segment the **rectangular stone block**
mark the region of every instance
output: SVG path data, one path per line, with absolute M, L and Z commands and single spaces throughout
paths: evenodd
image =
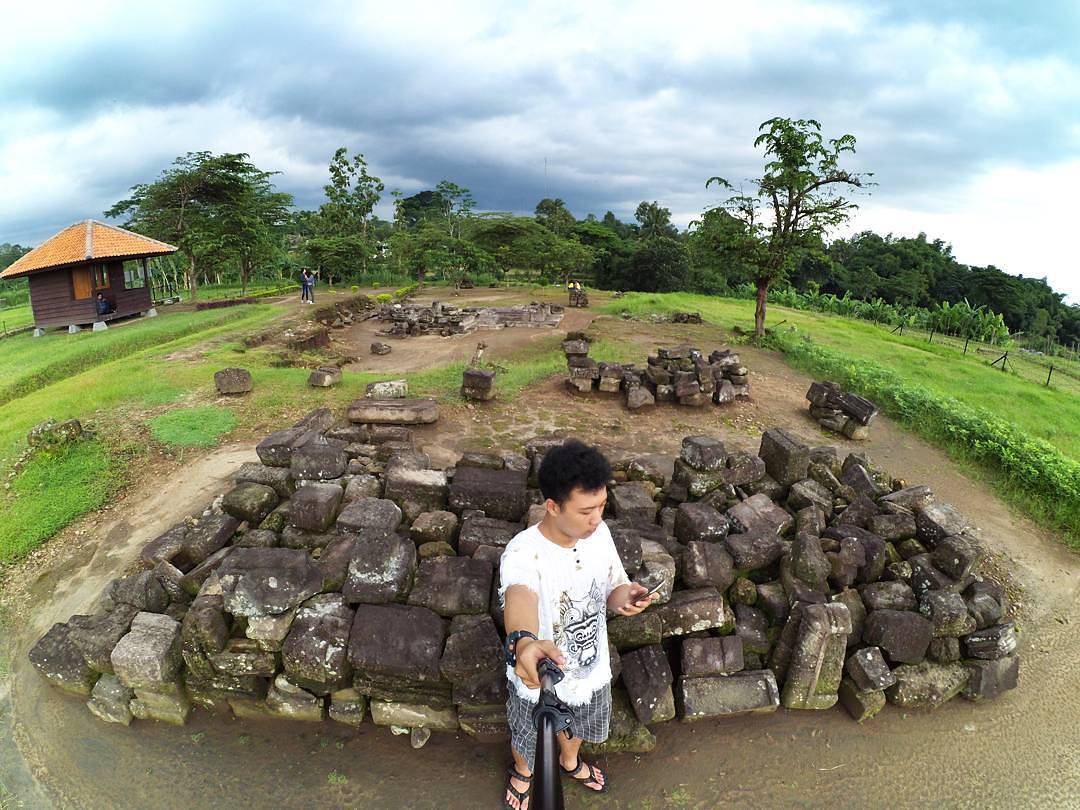
M 687 722 L 713 717 L 732 716 L 753 713 L 767 713 L 775 711 L 780 704 L 779 693 L 774 674 L 769 670 L 754 670 L 734 673 L 730 675 L 708 677 L 682 678 L 679 683 L 681 718 Z
M 647 725 L 672 719 L 676 715 L 672 688 L 673 676 L 664 651 L 660 645 L 653 645 L 629 652 L 622 656 L 622 679 L 629 695 L 636 715 L 641 722 Z
M 682 663 L 681 670 L 683 676 L 689 678 L 703 677 L 732 674 L 743 669 L 744 663 L 742 638 L 736 636 L 724 636 L 720 637 L 687 638 L 682 641 L 681 659 Z
M 449 503 L 451 508 L 459 512 L 467 510 L 483 510 L 488 517 L 510 521 L 518 521 L 523 517 L 529 506 L 527 495 L 527 474 L 519 470 L 507 469 L 489 469 L 473 466 L 457 467 L 449 492 Z
M 806 478 L 809 461 L 809 448 L 790 433 L 782 428 L 771 428 L 763 434 L 758 454 L 764 460 L 767 473 L 783 486 L 789 486 L 798 481 Z

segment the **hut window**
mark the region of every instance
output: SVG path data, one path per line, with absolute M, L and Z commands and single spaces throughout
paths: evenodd
M 95 265 L 93 269 L 94 283 L 96 289 L 108 289 L 110 286 L 108 269 L 106 265 Z
M 145 280 L 143 264 L 143 260 L 131 260 L 123 262 L 124 288 L 128 290 L 143 288 L 145 287 Z

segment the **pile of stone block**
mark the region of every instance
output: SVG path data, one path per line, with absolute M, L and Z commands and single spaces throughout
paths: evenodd
M 628 410 L 635 410 L 661 402 L 672 402 L 691 407 L 702 407 L 711 402 L 718 405 L 749 397 L 748 369 L 742 365 L 739 355 L 729 349 L 715 350 L 706 359 L 697 348 L 686 345 L 658 348 L 657 353 L 648 357 L 644 369 L 638 370 L 635 365 L 599 362 L 589 357 L 590 341 L 584 333 L 572 332 L 562 344 L 569 371 L 568 388 L 575 393 L 624 393 Z
M 815 381 L 811 385 L 806 395 L 809 405 L 810 415 L 824 428 L 853 440 L 862 441 L 869 437 L 869 426 L 878 412 L 877 406 L 868 399 L 843 390 L 837 383 L 829 381 Z
M 435 300 L 430 306 L 408 303 L 385 304 L 379 309 L 377 317 L 388 325 L 380 334 L 398 338 L 428 334 L 447 336 L 470 333 L 477 329 L 494 329 L 508 327 L 557 327 L 561 322 L 564 314 L 562 306 L 537 303 L 507 307 L 458 307 Z
M 589 305 L 588 293 L 582 289 L 570 289 L 568 292 L 568 306 L 574 308 L 587 308 Z
M 184 723 L 194 708 L 261 717 L 388 726 L 422 746 L 433 731 L 458 731 L 485 740 L 506 738 L 502 611 L 497 597 L 499 556 L 516 533 L 545 515 L 536 480 L 541 461 L 564 438 L 543 435 L 525 443 L 524 453 L 470 452 L 449 469 L 434 469 L 392 407 L 386 423 L 373 419 L 381 402 L 414 403 L 407 399 L 367 399 L 352 406 L 346 421 L 323 409 L 266 438 L 257 447 L 260 462 L 241 466 L 232 488 L 203 513 L 170 529 L 142 549 L 143 570 L 112 582 L 93 613 L 56 624 L 30 651 L 31 662 L 50 683 L 86 698 L 90 710 L 105 721 L 128 724 L 134 718 Z M 924 486 L 899 486 L 858 453 L 840 459 L 833 447 L 809 447 L 782 429 L 766 430 L 757 453 L 731 452 L 715 437 L 687 436 L 671 468 L 657 463 L 655 455 L 614 457 L 606 518 L 625 571 L 634 581 L 663 583 L 657 603 L 637 616 L 608 618 L 614 693 L 611 737 L 598 750 L 648 751 L 656 742 L 648 726 L 676 718 L 691 721 L 787 708 L 819 711 L 840 702 L 859 722 L 873 716 L 888 701 L 904 708 L 933 708 L 959 694 L 973 701 L 996 697 L 1017 684 L 1016 636 L 1003 588 L 979 574 L 985 551 L 962 516 Z
M 376 311 L 376 302 L 370 297 L 364 294 L 357 294 L 342 300 L 336 301 L 326 306 L 321 306 L 315 311 L 314 320 L 324 327 L 336 329 L 343 329 L 351 325 L 358 320 L 365 320 L 373 316 Z

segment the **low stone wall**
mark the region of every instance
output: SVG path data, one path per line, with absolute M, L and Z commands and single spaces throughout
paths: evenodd
M 535 303 L 505 307 L 458 307 L 437 301 L 430 306 L 397 303 L 383 305 L 378 312 L 378 319 L 389 324 L 380 334 L 399 338 L 428 334 L 447 336 L 470 333 L 478 329 L 493 329 L 511 327 L 555 328 L 560 324 L 564 315 L 563 306 Z
M 387 725 L 421 745 L 432 731 L 457 731 L 485 739 L 506 737 L 502 615 L 497 594 L 499 557 L 516 532 L 544 515 L 535 479 L 543 455 L 564 439 L 547 435 L 527 442 L 523 453 L 467 453 L 451 469 L 433 469 L 407 426 L 377 422 L 431 421 L 434 402 L 361 399 L 342 421 L 324 409 L 265 439 L 257 448 L 261 462 L 242 466 L 233 489 L 147 545 L 140 556 L 144 571 L 113 581 L 92 613 L 54 625 L 29 653 L 34 665 L 53 685 L 87 698 L 89 709 L 103 720 L 127 724 L 134 718 L 184 723 L 194 707 L 241 716 Z M 979 574 L 984 551 L 963 517 L 924 486 L 900 486 L 858 453 L 840 459 L 833 447 L 808 447 L 780 428 L 765 432 L 758 453 L 730 452 L 715 437 L 686 437 L 670 474 L 649 456 L 614 457 L 607 520 L 627 574 L 638 580 L 663 580 L 659 603 L 637 616 L 608 619 L 615 702 L 611 736 L 601 749 L 647 751 L 656 743 L 647 726 L 679 717 L 686 721 L 787 708 L 820 710 L 839 702 L 859 721 L 871 717 L 889 701 L 905 709 L 935 707 L 956 696 L 984 700 L 1016 685 L 1019 661 L 1003 588 Z
M 658 348 L 656 354 L 648 357 L 645 368 L 639 371 L 634 364 L 622 364 L 597 361 L 589 357 L 591 340 L 583 332 L 571 332 L 562 344 L 567 360 L 569 376 L 567 383 L 568 389 L 578 394 L 601 393 L 624 393 L 627 409 L 635 410 L 662 402 L 672 402 L 691 407 L 703 407 L 711 401 L 718 405 L 749 397 L 748 369 L 742 365 L 739 355 L 728 349 L 715 350 L 707 358 L 697 349 L 688 345 Z

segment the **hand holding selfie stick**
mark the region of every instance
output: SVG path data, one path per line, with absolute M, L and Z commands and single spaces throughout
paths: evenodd
M 541 682 L 539 699 L 532 715 L 538 730 L 534 770 L 533 793 L 533 803 L 529 806 L 538 810 L 563 810 L 564 804 L 559 763 L 559 751 L 556 737 L 560 733 L 565 733 L 568 739 L 572 736 L 570 730 L 573 715 L 569 707 L 558 698 L 554 690 L 555 685 L 563 679 L 564 674 L 550 658 L 540 660 L 537 669 Z

